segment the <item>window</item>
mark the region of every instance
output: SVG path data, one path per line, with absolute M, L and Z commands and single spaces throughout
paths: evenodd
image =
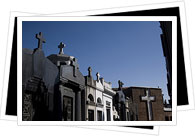
M 102 102 L 100 97 L 98 97 L 97 102 L 97 103 L 101 104 Z
M 106 101 L 106 106 L 110 107 L 111 103 L 112 102 Z
M 89 94 L 88 97 L 91 102 L 94 102 L 94 99 L 92 94 Z
M 107 109 L 106 108 L 107 116 L 107 121 L 111 121 L 111 117 L 110 113 L 111 115 L 110 109 L 111 108 Z

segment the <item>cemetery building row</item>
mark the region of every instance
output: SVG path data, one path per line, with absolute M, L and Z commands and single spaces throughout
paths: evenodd
M 22 117 L 23 121 L 95 121 L 148 121 L 153 120 L 157 121 L 172 120 L 171 106 L 164 102 L 163 99 L 162 90 L 158 88 L 130 87 L 123 87 L 123 83 L 119 80 L 119 88 L 112 88 L 112 84 L 103 80 L 105 79 L 99 76 L 101 75 L 97 72 L 95 80 L 92 76 L 92 68 L 88 67 L 88 75 L 83 76 L 79 69 L 79 66 L 75 57 L 64 54 L 63 49 L 65 46 L 62 42 L 58 47 L 60 50 L 59 54 L 52 54 L 45 58 L 44 52 L 42 49 L 42 45 L 45 41 L 41 32 L 35 36 L 38 40 L 38 47 L 33 50 L 23 48 L 22 53 L 22 96 L 23 100 Z

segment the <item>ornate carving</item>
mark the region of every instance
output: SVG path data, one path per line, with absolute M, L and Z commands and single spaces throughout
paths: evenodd
M 63 119 L 66 121 L 72 121 L 73 119 L 73 101 L 71 97 L 64 96 L 63 99 Z
M 41 78 L 40 78 L 33 76 L 26 84 L 25 90 L 23 90 L 24 95 L 23 96 L 22 119 L 24 121 L 30 121 L 34 120 L 34 116 L 40 115 L 38 114 L 40 113 L 36 111 L 42 110 L 40 111 L 42 112 L 46 109 L 44 109 L 47 105 L 48 98 L 47 93 L 47 89 L 44 83 Z
M 84 86 L 80 84 L 79 87 L 80 90 L 85 90 L 85 86 Z
M 60 81 L 63 83 L 61 84 L 65 84 L 68 83 L 68 79 L 64 78 L 65 77 L 60 76 Z
M 32 94 L 30 94 L 24 93 L 23 100 L 24 98 L 23 104 L 22 119 L 24 121 L 28 121 L 32 120 L 33 115 L 33 111 L 32 98 Z

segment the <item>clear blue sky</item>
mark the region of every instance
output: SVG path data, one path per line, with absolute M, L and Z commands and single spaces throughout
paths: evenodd
M 115 22 L 103 21 L 98 22 L 94 21 L 88 21 L 81 22 L 69 21 L 23 21 L 23 48 L 27 48 L 32 49 L 37 48 L 38 44 L 35 34 L 42 32 L 46 42 L 43 46 L 43 49 L 46 56 L 59 53 L 58 45 L 61 42 L 65 43 L 64 53 L 68 55 L 76 57 L 78 60 L 80 70 L 84 76 L 88 74 L 87 70 L 90 65 L 92 69 L 93 76 L 96 80 L 95 72 L 99 72 L 101 77 L 103 77 L 107 82 L 111 82 L 114 87 L 118 87 L 118 82 L 119 78 L 124 84 L 124 87 L 135 86 L 154 87 L 158 87 L 162 88 L 165 97 L 167 100 L 167 89 L 166 85 L 167 81 L 166 76 L 166 69 L 165 60 L 163 53 L 160 36 L 161 30 L 159 22 L 152 21 L 144 22 L 129 21 L 125 22 L 119 21 Z

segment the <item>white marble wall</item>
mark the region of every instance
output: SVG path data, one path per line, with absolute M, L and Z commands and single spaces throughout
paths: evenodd
M 113 120 L 113 109 L 111 108 L 113 108 L 112 104 L 113 106 L 112 100 L 112 96 L 106 95 L 108 94 L 103 94 L 103 98 L 104 108 L 104 120 L 107 121 L 107 110 L 105 109 L 109 108 L 110 110 L 110 116 L 112 122 Z M 109 106 L 105 103 L 110 103 L 110 106 Z
M 96 81 L 96 100 L 95 101 L 97 105 L 97 102 L 98 104 L 97 99 L 100 98 L 102 103 L 103 105 L 103 93 L 104 89 L 102 83 L 100 81 Z M 96 121 L 98 118 L 98 112 L 97 114 L 98 110 L 101 111 L 102 111 L 102 119 L 104 119 L 103 116 L 103 108 L 105 107 L 102 107 L 96 106 Z

